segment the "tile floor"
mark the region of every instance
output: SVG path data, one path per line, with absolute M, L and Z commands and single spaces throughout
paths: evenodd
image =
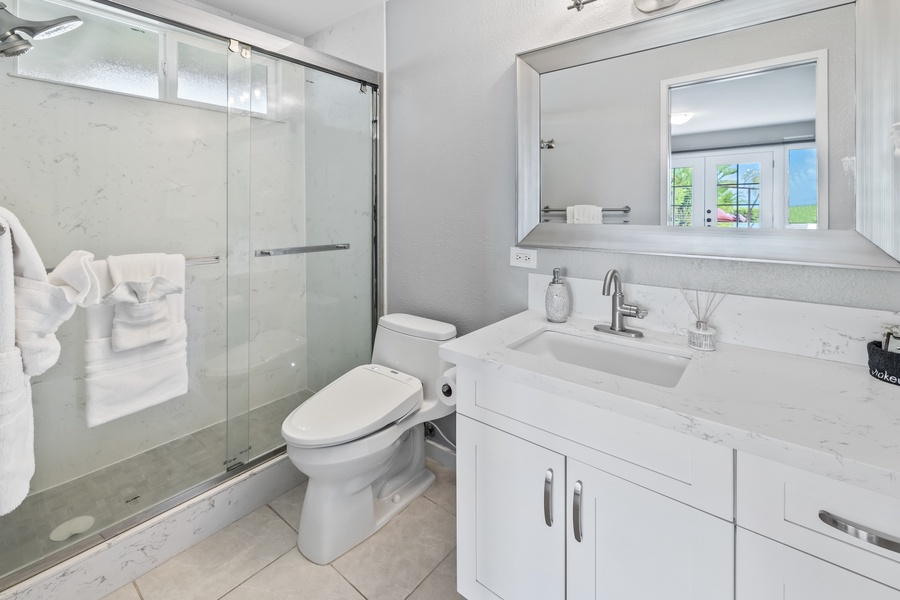
M 301 485 L 111 594 L 106 600 L 462 600 L 456 592 L 455 473 L 429 460 L 428 465 L 437 475 L 436 481 L 424 494 L 377 533 L 327 566 L 316 565 L 305 559 L 296 548 L 296 531 L 306 484 Z

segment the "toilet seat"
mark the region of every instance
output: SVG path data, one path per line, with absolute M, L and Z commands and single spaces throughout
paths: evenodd
M 310 448 L 332 446 L 358 439 L 379 430 L 392 423 L 399 421 L 419 408 L 423 400 L 422 384 L 417 378 L 381 365 L 370 364 L 357 367 L 336 380 L 295 409 L 283 424 L 282 433 L 286 441 L 297 446 Z

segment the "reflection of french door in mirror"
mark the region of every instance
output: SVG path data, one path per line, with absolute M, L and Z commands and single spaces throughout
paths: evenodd
M 768 228 L 780 226 L 775 222 L 784 219 L 774 207 L 783 204 L 781 194 L 776 194 L 775 177 L 775 163 L 772 151 L 750 153 L 672 158 L 672 162 L 668 217 L 668 225 L 731 228 Z
M 818 160 L 815 146 L 811 142 L 768 148 L 759 152 L 708 156 L 700 154 L 673 157 L 670 175 L 667 217 L 667 225 L 686 226 L 816 229 L 822 217 L 818 191 Z

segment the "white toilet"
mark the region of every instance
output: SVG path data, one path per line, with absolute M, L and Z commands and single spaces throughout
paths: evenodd
M 451 414 L 456 408 L 435 389 L 436 381 L 451 365 L 438 357 L 438 346 L 456 336 L 454 325 L 405 314 L 391 314 L 381 318 L 377 327 L 371 364 L 355 368 L 320 391 L 291 413 L 283 423 L 282 432 L 290 459 L 309 479 L 298 531 L 298 549 L 310 560 L 319 564 L 327 564 L 374 533 L 428 488 L 436 477 L 424 467 L 424 423 Z

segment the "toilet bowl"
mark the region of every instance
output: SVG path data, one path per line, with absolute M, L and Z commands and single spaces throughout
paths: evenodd
M 423 423 L 451 414 L 456 408 L 438 400 L 435 382 L 450 365 L 438 357 L 437 347 L 456 336 L 455 326 L 402 313 L 382 317 L 377 328 L 371 364 L 357 367 L 336 380 L 302 404 L 285 419 L 282 430 L 290 460 L 309 478 L 298 530 L 298 549 L 310 560 L 319 564 L 327 564 L 371 535 L 423 493 L 434 480 L 434 474 L 425 468 Z

